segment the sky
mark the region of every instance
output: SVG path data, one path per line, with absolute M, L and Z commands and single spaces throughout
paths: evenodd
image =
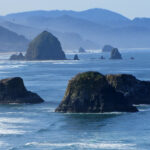
M 136 17 L 150 17 L 150 0 L 0 0 L 0 15 L 5 15 L 11 13 L 27 11 L 36 10 L 57 10 L 55 9 L 64 10 L 73 10 L 80 11 L 92 8 L 102 8 L 114 11 L 119 13 L 127 17 L 132 19 Z

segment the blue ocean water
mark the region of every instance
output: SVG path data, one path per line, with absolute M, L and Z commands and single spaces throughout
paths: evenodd
M 26 86 L 29 90 L 36 92 L 45 100 L 45 103 L 33 105 L 0 105 L 0 150 L 150 150 L 150 106 L 146 105 L 138 106 L 140 112 L 136 113 L 118 113 L 92 114 L 64 114 L 54 112 L 55 108 L 58 106 L 64 95 L 68 81 L 75 75 L 80 72 L 89 71 L 89 70 L 98 71 L 104 74 L 113 73 L 129 73 L 135 75 L 138 79 L 145 80 L 150 80 L 150 49 L 130 49 L 128 50 L 121 50 L 124 60 L 109 60 L 109 54 L 105 53 L 93 53 L 79 54 L 80 61 L 69 60 L 65 61 L 38 61 L 30 62 L 22 61 L 24 62 L 6 60 L 10 54 L 8 53 L 0 55 L 0 79 L 10 77 L 19 76 L 23 78 Z M 74 54 L 68 52 L 67 56 L 69 59 L 73 58 Z M 106 60 L 101 60 L 99 59 L 102 55 L 106 57 Z M 131 56 L 135 57 L 135 60 L 130 60 Z

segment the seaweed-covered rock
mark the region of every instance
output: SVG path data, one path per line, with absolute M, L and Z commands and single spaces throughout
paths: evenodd
M 74 56 L 74 60 L 79 60 L 79 58 L 77 54 Z
M 24 57 L 22 53 L 19 53 L 19 55 L 15 54 L 11 55 L 10 60 L 25 60 L 25 55 Z
M 43 32 L 34 39 L 29 45 L 29 47 L 27 51 L 26 56 L 25 56 L 27 60 L 65 60 L 66 58 L 65 54 L 62 49 L 61 45 L 59 41 L 55 36 L 50 33 L 46 31 Z
M 15 77 L 13 78 L 9 78 L 1 80 L 0 81 L 0 104 L 4 104 L 19 103 L 33 103 L 31 104 L 37 103 L 41 103 L 45 101 L 39 96 L 35 93 L 33 93 L 29 91 L 28 92 L 24 85 L 23 80 L 19 77 Z
M 102 48 L 102 52 L 113 52 L 111 51 L 115 48 L 110 45 L 106 45 Z
M 133 106 L 129 104 L 128 103 L 125 99 L 122 93 L 118 92 L 116 92 L 114 88 L 110 85 L 108 83 L 105 76 L 97 72 L 87 72 L 76 75 L 72 80 L 70 80 L 64 97 L 62 101 L 56 110 L 56 112 L 60 112 L 83 113 L 94 113 L 113 112 L 117 111 L 120 112 L 135 112 L 137 111 L 136 107 Z
M 79 49 L 79 53 L 85 53 L 86 52 L 84 48 L 80 47 Z
M 111 52 L 110 60 L 111 59 L 122 59 L 122 57 L 118 49 L 116 48 L 114 48 Z
M 114 87 L 116 90 L 117 91 L 123 93 L 125 97 L 128 101 L 129 103 L 134 104 L 150 104 L 150 82 L 148 81 L 141 81 L 137 79 L 133 75 L 125 74 L 119 74 L 117 75 L 106 75 L 106 78 L 110 85 Z

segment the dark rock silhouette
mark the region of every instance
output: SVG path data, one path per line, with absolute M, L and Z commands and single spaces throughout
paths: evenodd
M 66 58 L 65 54 L 62 49 L 61 45 L 58 39 L 50 33 L 46 31 L 43 32 L 39 35 L 29 44 L 29 48 L 28 49 L 25 58 L 26 56 L 26 60 L 65 60 Z
M 114 48 L 111 52 L 110 60 L 111 59 L 122 59 L 122 57 L 118 49 L 116 48 Z
M 105 59 L 104 56 L 101 56 L 100 59 L 103 59 L 101 60 Z
M 25 55 L 24 57 L 22 53 L 19 53 L 19 55 L 15 54 L 11 55 L 10 60 L 25 60 Z
M 129 59 L 133 60 L 136 58 L 132 57 Z
M 79 58 L 77 54 L 74 56 L 74 60 L 79 60 Z
M 115 48 L 110 45 L 106 45 L 102 48 L 102 52 L 113 52 L 111 51 Z
M 23 80 L 19 77 L 15 77 L 13 78 L 9 78 L 1 80 L 0 81 L 0 104 L 4 104 L 19 103 L 33 103 L 31 104 L 37 103 L 41 103 L 45 101 L 39 96 L 35 93 L 33 93 L 29 91 L 28 92 L 24 85 Z
M 84 48 L 80 47 L 79 49 L 79 53 L 85 53 L 86 52 Z
M 111 86 L 112 86 L 118 91 L 124 94 L 124 95 L 128 101 L 132 104 L 150 104 L 150 82 L 148 81 L 141 81 L 137 79 L 133 76 L 128 74 L 120 74 L 116 75 L 108 75 L 106 76 L 107 80 Z
M 128 103 L 125 99 L 123 94 L 119 92 L 116 92 L 114 88 L 110 85 L 108 83 L 105 76 L 97 72 L 86 72 L 77 75 L 71 80 L 70 80 L 64 97 L 62 101 L 58 107 L 55 111 L 57 112 L 84 113 L 94 113 L 113 112 L 117 111 L 120 112 L 134 112 L 138 111 L 135 107 L 129 104 Z

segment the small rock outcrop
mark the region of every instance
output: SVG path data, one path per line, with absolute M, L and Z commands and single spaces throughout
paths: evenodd
M 148 81 L 141 81 L 137 79 L 133 75 L 125 74 L 119 74 L 117 75 L 106 75 L 106 78 L 110 85 L 114 87 L 116 90 L 117 91 L 123 93 L 125 97 L 128 101 L 129 103 L 134 104 L 150 104 L 150 82 Z
M 66 60 L 66 58 L 65 54 L 62 49 L 61 45 L 59 41 L 55 36 L 50 33 L 46 31 L 43 32 L 39 35 L 29 44 L 29 48 L 28 49 L 25 58 L 26 56 L 26 60 Z
M 116 48 L 114 48 L 111 52 L 110 60 L 111 59 L 122 59 L 122 57 L 118 49 Z
M 128 103 L 125 99 L 123 94 L 119 92 L 116 92 L 114 88 L 110 85 L 108 83 L 105 76 L 97 72 L 87 72 L 76 75 L 72 80 L 70 80 L 64 97 L 62 101 L 58 107 L 55 111 L 57 112 L 61 112 L 68 113 L 66 112 L 75 113 L 94 113 L 113 112 L 134 112 L 138 111 L 135 107 L 129 104 Z
M 39 96 L 35 93 L 33 93 L 29 91 L 28 92 L 24 85 L 22 78 L 18 77 L 13 77 L 15 78 L 9 78 L 1 80 L 0 81 L 0 104 L 4 104 L 19 103 L 32 103 L 30 104 L 41 103 L 45 101 Z
M 132 60 L 136 59 L 134 57 L 130 57 L 131 61 Z
M 74 56 L 74 60 L 79 60 L 79 58 L 77 54 Z
M 25 55 L 24 57 L 22 53 L 19 53 L 19 55 L 15 54 L 13 54 L 10 58 L 10 60 L 25 60 Z
M 115 48 L 110 45 L 106 45 L 102 48 L 102 52 L 113 52 L 111 51 Z
M 84 48 L 80 47 L 79 49 L 79 53 L 85 53 L 86 52 Z
M 106 58 L 103 56 L 100 57 L 101 61 L 102 60 Z

